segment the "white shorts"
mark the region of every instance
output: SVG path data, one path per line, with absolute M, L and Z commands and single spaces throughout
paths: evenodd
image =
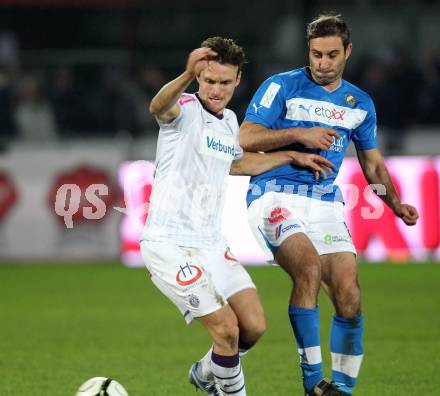
M 301 232 L 311 240 L 319 255 L 341 252 L 349 252 L 356 253 L 349 231 L 344 220 L 343 203 L 324 201 L 298 195 L 278 192 L 269 192 L 252 202 L 248 209 L 249 222 L 252 232 L 269 259 L 273 260 L 278 248 L 290 235 Z
M 224 306 L 232 295 L 242 290 L 255 287 L 248 273 L 238 261 L 234 258 L 226 244 L 222 242 L 206 248 L 199 248 L 179 246 L 171 242 L 145 241 L 140 244 L 142 256 L 145 264 L 151 275 L 151 279 L 158 289 L 176 305 L 183 315 L 188 324 L 195 318 L 212 313 Z

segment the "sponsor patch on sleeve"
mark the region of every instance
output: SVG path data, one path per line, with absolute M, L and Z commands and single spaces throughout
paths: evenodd
M 271 82 L 269 86 L 260 101 L 260 105 L 267 108 L 270 108 L 276 95 L 281 87 L 278 83 Z
M 185 104 L 196 100 L 195 99 L 193 96 L 183 94 L 180 98 L 178 102 L 180 106 L 186 105 Z

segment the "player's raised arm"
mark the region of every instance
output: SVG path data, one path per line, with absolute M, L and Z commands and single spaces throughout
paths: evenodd
M 407 226 L 415 225 L 419 216 L 417 211 L 414 206 L 402 203 L 395 189 L 379 149 L 372 149 L 370 150 L 358 150 L 357 155 L 364 174 L 369 184 L 379 184 L 384 186 L 384 194 L 378 193 L 378 196 L 393 210 L 394 214 L 402 219 Z
M 294 151 L 278 151 L 280 152 L 268 153 L 260 153 L 244 152 L 242 159 L 233 161 L 230 172 L 231 175 L 247 175 L 254 176 L 280 166 L 291 163 L 298 166 L 308 169 L 314 173 L 317 179 L 320 175 L 325 179 L 327 176 L 327 172 L 333 174 L 333 170 L 334 164 L 325 158 L 319 155 L 313 154 L 302 153 Z
M 309 128 L 290 128 L 274 130 L 258 124 L 248 121 L 244 121 L 240 128 L 240 145 L 247 151 L 271 151 L 293 143 L 300 143 L 308 147 L 324 150 L 328 150 L 333 142 L 333 138 L 340 138 L 338 132 L 334 129 L 317 126 Z
M 209 60 L 218 54 L 210 48 L 206 47 L 202 47 L 191 52 L 188 58 L 185 71 L 175 79 L 164 85 L 154 97 L 150 103 L 149 111 L 159 119 L 164 122 L 170 122 L 176 118 L 180 113 L 180 108 L 177 103 L 181 95 L 194 79 L 208 64 Z

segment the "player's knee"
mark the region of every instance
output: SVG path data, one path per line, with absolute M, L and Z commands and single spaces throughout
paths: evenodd
M 266 330 L 266 323 L 264 318 L 263 316 L 263 320 L 260 322 L 256 323 L 252 330 L 251 337 L 251 342 L 255 343 L 254 344 L 262 337 Z
M 360 306 L 349 305 L 351 306 L 345 306 L 341 307 L 337 310 L 337 314 L 342 317 L 346 319 L 353 319 L 360 315 L 361 311 Z
M 265 319 L 264 314 L 259 315 L 254 315 L 248 322 L 245 326 L 240 326 L 240 339 L 243 339 L 247 344 L 254 345 L 262 336 L 266 330 L 266 323 Z
M 257 340 L 265 333 L 266 329 L 266 321 L 264 315 L 261 315 L 258 319 L 254 327 L 254 330 L 255 336 Z
M 338 291 L 337 304 L 336 308 L 337 314 L 345 318 L 349 319 L 354 318 L 360 314 L 361 310 L 361 300 L 360 289 L 357 287 L 346 287 Z
M 320 281 L 321 279 L 321 272 L 320 261 L 318 256 L 313 256 L 308 260 L 304 266 L 304 272 L 305 276 L 306 276 L 312 280 Z

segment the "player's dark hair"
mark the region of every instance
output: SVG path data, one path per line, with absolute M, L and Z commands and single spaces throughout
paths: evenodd
M 310 40 L 315 38 L 333 36 L 340 36 L 345 50 L 350 42 L 350 30 L 340 14 L 327 13 L 329 14 L 321 14 L 307 25 L 307 41 L 310 42 Z
M 201 43 L 201 47 L 206 47 L 210 48 L 214 51 L 219 55 L 213 59 L 222 64 L 229 64 L 233 65 L 238 66 L 238 70 L 241 71 L 242 67 L 246 60 L 243 48 L 237 45 L 234 40 L 226 38 L 215 36 L 217 37 L 211 37 L 206 39 Z

